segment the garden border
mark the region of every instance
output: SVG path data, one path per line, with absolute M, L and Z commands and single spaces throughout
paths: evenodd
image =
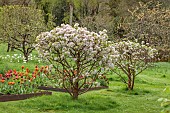
M 18 94 L 4 95 L 0 95 L 0 102 L 13 101 L 21 100 L 28 99 L 32 97 L 35 97 L 45 95 L 52 95 L 52 92 L 45 91 L 43 92 L 34 93 L 26 94 Z

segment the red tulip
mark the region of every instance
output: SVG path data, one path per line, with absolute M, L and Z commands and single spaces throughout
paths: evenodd
M 21 66 L 22 69 L 24 69 L 24 66 Z

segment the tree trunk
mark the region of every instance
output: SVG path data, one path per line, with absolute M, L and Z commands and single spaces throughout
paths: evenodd
M 128 90 L 133 90 L 134 86 L 134 82 L 135 78 L 134 76 L 130 77 L 129 75 L 128 80 Z
M 134 87 L 135 75 L 133 75 L 132 83 L 132 87 L 131 89 L 132 91 Z
M 28 53 L 24 53 L 24 55 L 26 62 L 28 62 L 28 58 L 29 54 Z
M 75 89 L 73 91 L 73 100 L 77 100 L 78 98 L 78 91 L 79 90 Z
M 7 52 L 11 51 L 10 50 L 10 45 L 11 47 L 10 43 L 8 43 Z
M 73 97 L 72 95 L 73 100 L 77 100 L 78 98 L 79 93 L 78 88 L 78 81 L 77 83 L 76 81 L 75 86 L 73 90 Z
M 69 24 L 72 25 L 73 17 L 73 4 L 71 2 L 69 6 L 70 6 L 70 17 Z
M 11 51 L 14 51 L 14 46 L 12 44 L 11 49 Z
M 128 76 L 128 90 L 133 90 L 131 89 L 132 87 L 132 80 L 130 76 Z

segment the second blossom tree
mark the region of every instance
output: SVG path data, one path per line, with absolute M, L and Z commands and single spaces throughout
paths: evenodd
M 119 52 L 119 56 L 116 62 L 114 63 L 116 68 L 112 69 L 113 72 L 117 74 L 126 85 L 128 89 L 129 90 L 133 90 L 136 76 L 142 72 L 150 66 L 154 60 L 154 59 L 157 54 L 157 50 L 148 46 L 147 46 L 143 44 L 138 43 L 129 41 L 123 41 L 121 42 L 115 43 L 115 45 L 113 45 L 118 52 Z M 122 76 L 122 73 L 119 72 L 123 72 L 124 75 L 126 75 L 126 77 Z
M 41 34 L 37 37 L 37 43 L 36 48 L 41 56 L 42 57 L 51 63 L 55 69 L 56 74 L 55 74 L 62 85 L 74 99 L 78 99 L 78 95 L 84 93 L 94 85 L 99 78 L 101 78 L 105 79 L 104 75 L 109 67 L 113 67 L 113 63 L 116 56 L 116 52 L 113 46 L 109 46 L 107 34 L 106 35 L 106 30 L 102 31 L 98 33 L 88 31 L 86 28 L 79 27 L 77 23 L 73 27 L 69 25 L 62 24 L 61 27 L 57 27 L 49 32 L 45 32 Z M 85 87 L 86 85 L 86 90 L 80 90 Z

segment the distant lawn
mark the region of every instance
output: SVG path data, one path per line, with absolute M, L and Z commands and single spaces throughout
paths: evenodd
M 0 102 L 0 113 L 160 113 L 161 109 L 160 104 L 157 100 L 158 98 L 163 97 L 170 98 L 170 93 L 169 95 L 161 93 L 166 86 L 170 86 L 170 63 L 161 62 L 156 64 L 156 66 L 150 68 L 144 71 L 144 72 L 137 76 L 134 91 L 126 91 L 125 86 L 120 80 L 118 76 L 112 73 L 110 73 L 108 77 L 110 82 L 109 89 L 105 89 L 97 91 L 91 91 L 79 96 L 79 100 L 73 101 L 70 96 L 66 93 L 54 92 L 52 96 L 45 96 L 33 98 L 25 100 L 6 102 Z M 42 62 L 40 64 L 36 61 L 32 61 L 25 64 L 23 63 L 9 62 L 0 60 L 0 73 L 7 69 L 19 69 L 23 65 L 33 69 L 35 65 L 47 65 Z M 6 49 L 4 44 L 0 44 L 0 55 L 3 55 L 19 53 L 18 51 L 6 53 Z M 36 51 L 32 54 L 37 54 Z

